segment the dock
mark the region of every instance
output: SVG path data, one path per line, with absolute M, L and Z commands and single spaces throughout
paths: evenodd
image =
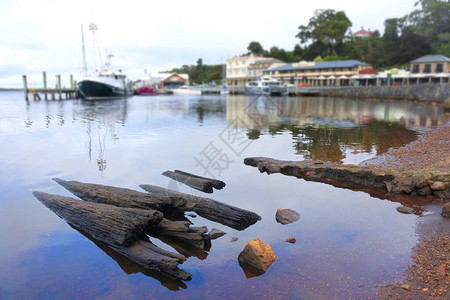
M 73 81 L 73 77 L 74 76 L 70 75 L 70 79 L 71 87 L 69 88 L 63 88 L 61 85 L 61 76 L 56 74 L 57 82 L 57 86 L 53 89 L 47 87 L 47 77 L 46 72 L 43 72 L 43 88 L 28 88 L 27 76 L 25 75 L 22 76 L 23 82 L 23 88 L 25 100 L 29 101 L 31 93 L 33 100 L 42 100 L 41 95 L 43 95 L 44 100 L 48 100 L 49 96 L 52 101 L 57 99 L 62 100 L 64 94 L 66 99 L 76 99 L 81 97 L 76 87 L 76 82 Z
M 288 95 L 291 96 L 319 96 L 320 94 L 320 90 L 316 88 L 312 87 L 289 87 L 288 90 Z M 201 89 L 201 94 L 203 95 L 216 94 L 221 94 L 223 90 L 221 87 L 205 87 Z M 245 92 L 244 88 L 234 87 L 229 87 L 225 90 L 230 94 L 238 95 L 239 94 L 245 94 Z

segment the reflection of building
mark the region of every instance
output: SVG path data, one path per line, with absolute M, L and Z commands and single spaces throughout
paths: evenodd
M 267 70 L 274 63 L 279 63 L 281 62 L 272 58 L 268 57 L 255 56 L 254 54 L 249 54 L 251 55 L 236 56 L 226 61 L 226 85 L 229 87 L 244 87 L 245 83 L 255 79 L 259 76 L 256 74 L 262 74 L 264 70 Z
M 278 78 L 284 81 L 290 81 L 292 84 L 296 80 L 301 83 L 316 85 L 348 85 L 350 77 L 357 75 L 363 70 L 371 68 L 370 64 L 353 60 L 337 60 L 333 61 L 313 62 L 302 61 L 297 63 L 290 63 L 265 71 L 264 73 L 274 78 Z

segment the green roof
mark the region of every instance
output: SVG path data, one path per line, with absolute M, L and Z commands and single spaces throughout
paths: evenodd
M 447 57 L 443 55 L 435 54 L 429 54 L 431 55 L 426 55 L 412 61 L 410 62 L 413 63 L 425 63 L 442 62 L 450 62 L 450 58 Z

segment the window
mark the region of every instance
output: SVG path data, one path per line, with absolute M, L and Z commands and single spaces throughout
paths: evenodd
M 443 64 L 437 64 L 436 67 L 436 71 L 434 72 L 439 73 L 443 72 Z
M 413 68 L 412 73 L 419 73 L 419 65 L 413 65 Z
M 429 64 L 425 64 L 424 73 L 430 73 L 431 71 L 431 65 Z

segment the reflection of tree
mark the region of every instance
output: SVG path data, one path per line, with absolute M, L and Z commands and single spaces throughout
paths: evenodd
M 198 120 L 200 124 L 203 124 L 204 117 L 207 116 L 221 116 L 225 114 L 225 105 L 223 101 L 222 100 L 204 99 L 203 98 L 196 101 L 192 103 L 194 104 L 189 107 L 189 113 L 190 115 L 194 114 L 197 115 Z
M 302 126 L 296 125 L 281 124 L 269 127 L 268 131 L 270 135 L 276 135 L 286 131 L 291 132 L 293 140 L 293 147 L 297 153 L 308 159 L 336 162 L 341 162 L 345 157 L 345 151 L 347 147 L 356 147 L 359 152 L 365 152 L 370 153 L 374 147 L 378 155 L 392 148 L 399 147 L 414 140 L 417 134 L 414 131 L 407 129 L 401 124 L 394 124 L 386 122 L 373 121 L 366 124 L 352 127 L 337 127 L 330 124 L 315 125 L 311 124 Z

